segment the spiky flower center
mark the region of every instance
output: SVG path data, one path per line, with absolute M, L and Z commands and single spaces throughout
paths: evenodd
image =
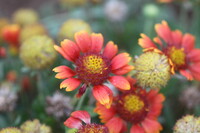
M 81 80 L 87 84 L 98 85 L 103 83 L 108 78 L 110 71 L 110 61 L 106 58 L 104 57 L 100 54 L 92 54 L 88 53 L 79 57 L 77 61 L 76 62 L 76 71 L 78 76 Z
M 173 47 L 170 48 L 169 52 L 169 56 L 172 61 L 175 65 L 176 69 L 178 67 L 184 66 L 182 65 L 185 65 L 186 56 L 183 48 L 179 49 L 178 49 L 173 46 Z
M 135 69 L 137 73 L 136 74 L 136 79 L 137 79 L 140 86 L 145 87 L 155 88 L 159 88 L 166 85 L 166 84 L 170 77 L 170 66 L 168 58 L 163 54 L 162 54 L 155 52 L 147 52 L 145 53 L 144 53 L 136 60 L 135 65 Z
M 85 124 L 87 125 L 83 125 L 80 129 L 78 129 L 77 133 L 109 133 L 108 128 L 102 125 L 96 124 Z
M 148 106 L 146 101 L 144 97 L 141 96 L 134 93 L 126 93 L 128 94 L 124 94 L 120 95 L 117 101 L 116 105 L 116 109 L 119 116 L 126 121 L 128 121 L 132 123 L 136 124 L 140 122 L 144 119 L 147 114 L 148 110 Z

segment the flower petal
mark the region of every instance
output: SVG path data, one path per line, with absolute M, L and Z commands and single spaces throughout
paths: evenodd
M 187 55 L 188 60 L 192 62 L 200 62 L 200 49 L 194 49 L 190 51 Z
M 191 70 L 192 75 L 196 81 L 197 80 L 200 81 L 200 63 L 194 63 L 196 64 L 192 64 L 189 68 L 190 72 Z
M 54 49 L 62 55 L 65 59 L 73 62 L 73 58 L 72 60 L 65 52 L 62 48 L 56 45 L 54 45 Z
M 117 75 L 123 75 L 129 72 L 134 69 L 134 66 L 128 65 L 126 65 L 118 69 L 112 71 L 112 73 L 113 73 Z
M 99 53 L 101 50 L 103 45 L 104 39 L 102 35 L 103 34 L 99 34 L 93 33 L 91 35 L 92 46 L 90 50 L 91 50 L 91 52 Z
M 189 80 L 193 80 L 193 77 L 191 72 L 187 70 L 180 70 L 180 72 L 179 70 L 180 74 L 187 78 Z
M 144 128 L 145 132 L 146 133 L 160 133 L 161 129 L 162 131 L 162 126 L 161 125 L 158 121 L 154 120 L 153 120 L 146 118 L 142 123 L 142 127 Z
M 69 117 L 64 123 L 65 126 L 69 128 L 74 128 L 79 129 L 82 125 L 82 121 L 78 119 L 71 117 Z
M 111 64 L 111 69 L 114 70 L 118 69 L 128 64 L 128 63 L 131 59 L 131 58 L 128 53 L 123 53 L 119 54 L 112 59 Z
M 74 63 L 75 61 L 79 56 L 80 54 L 80 51 L 77 45 L 73 42 L 67 39 L 65 39 L 65 40 L 61 42 L 61 46 L 64 51 L 73 61 Z
M 130 90 L 130 84 L 127 80 L 127 79 L 121 76 L 113 76 L 109 78 L 109 81 L 116 87 L 122 90 Z
M 90 124 L 91 123 L 91 119 L 90 114 L 86 111 L 79 111 L 81 110 L 73 112 L 72 111 L 71 116 L 84 122 L 87 124 Z
M 186 53 L 190 52 L 194 47 L 195 41 L 195 37 L 193 35 L 189 34 L 184 34 L 182 42 L 182 46 L 183 46 Z
M 103 85 L 96 85 L 98 86 L 94 86 L 93 91 L 93 95 L 98 102 L 102 104 L 107 108 L 111 108 L 110 107 L 112 103 L 113 98 L 113 94 L 112 92 L 107 86 Z
M 155 29 L 159 37 L 160 37 L 168 44 L 172 44 L 173 43 L 172 40 L 173 42 L 172 37 L 172 33 L 171 35 L 172 32 L 168 25 L 166 21 L 162 21 L 162 23 L 161 24 L 157 24 L 155 25 Z
M 143 48 L 153 48 L 151 47 L 156 48 L 157 48 L 157 47 L 149 37 L 144 34 L 140 34 L 141 38 L 138 40 L 138 44 Z
M 132 125 L 131 130 L 130 128 L 130 133 L 145 133 L 144 129 L 139 125 Z
M 78 87 L 81 83 L 82 82 L 78 79 L 74 78 L 69 78 L 65 80 L 60 84 L 60 88 L 66 88 L 66 91 L 72 91 Z
M 109 109 L 107 108 L 103 105 L 98 102 L 96 104 L 96 109 L 95 107 L 94 112 L 96 112 L 99 116 L 100 119 L 102 123 L 104 123 L 110 120 L 115 114 L 116 113 L 115 108 L 111 107 Z
M 105 125 L 108 127 L 109 131 L 109 133 L 122 133 L 125 129 L 125 124 L 121 118 L 117 117 L 114 117 L 108 121 Z
M 83 53 L 88 52 L 91 47 L 91 38 L 89 34 L 85 31 L 82 31 L 75 33 L 75 40 L 78 46 Z
M 63 65 L 64 66 L 59 66 L 53 69 L 54 72 L 58 72 L 58 75 L 57 73 L 55 77 L 59 79 L 63 79 L 71 77 L 75 75 L 75 73 L 72 69 L 68 67 Z
M 109 59 L 111 59 L 117 54 L 118 50 L 117 44 L 116 46 L 112 41 L 109 41 L 105 47 L 103 53 L 103 55 Z
M 182 47 L 181 46 L 182 40 L 182 32 L 178 30 L 176 30 L 172 32 L 173 44 L 174 45 L 178 48 Z

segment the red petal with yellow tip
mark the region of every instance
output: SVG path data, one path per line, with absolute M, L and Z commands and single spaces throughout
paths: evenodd
M 56 45 L 54 45 L 54 49 L 60 53 L 66 60 L 72 61 L 74 60 L 70 58 L 65 52 L 62 48 Z
M 60 72 L 57 74 L 56 75 L 55 77 L 59 79 L 63 79 L 71 77 L 75 75 L 75 72 L 70 68 L 66 66 L 59 66 L 53 69 L 54 72 Z
M 88 52 L 90 50 L 91 46 L 91 39 L 90 35 L 86 32 L 85 31 L 82 31 L 75 33 L 75 40 L 78 46 L 83 53 Z
M 187 52 L 187 53 L 191 51 L 194 47 L 195 41 L 195 37 L 193 35 L 189 34 L 184 34 L 182 42 L 182 46 L 184 47 L 185 52 Z
M 128 53 L 123 53 L 119 54 L 112 59 L 111 64 L 111 69 L 114 70 L 118 69 L 128 64 L 128 63 L 131 59 L 131 58 Z
M 91 123 L 91 119 L 90 114 L 86 111 L 76 111 L 72 113 L 71 112 L 71 116 L 84 122 L 87 124 L 90 124 Z
M 179 71 L 181 75 L 185 76 L 188 80 L 193 80 L 193 76 L 192 76 L 191 72 L 190 72 L 187 70 L 181 70 Z
M 97 53 L 101 51 L 103 45 L 104 39 L 102 35 L 103 34 L 100 34 L 92 33 L 91 36 L 92 45 L 90 50 L 92 51 L 90 52 L 94 52 Z
M 157 24 L 155 25 L 155 29 L 159 37 L 161 37 L 161 39 L 163 39 L 166 43 L 171 44 L 173 43 L 172 37 L 171 30 L 168 25 L 166 21 L 162 21 L 162 23 L 161 24 Z
M 146 133 L 160 133 L 161 129 L 162 131 L 162 125 L 161 127 L 160 123 L 155 120 L 153 120 L 146 118 L 142 123 L 142 127 L 144 128 L 145 132 Z
M 98 102 L 97 101 L 96 107 L 94 111 L 95 112 L 99 114 L 99 118 L 100 118 L 102 123 L 104 123 L 111 119 L 115 114 L 116 112 L 114 108 L 112 107 L 108 108 L 110 109 L 107 108 L 103 105 Z
M 107 108 L 111 108 L 110 107 L 112 103 L 113 98 L 113 94 L 112 92 L 107 86 L 103 85 L 96 85 L 98 86 L 94 86 L 93 91 L 93 95 L 97 101 L 103 105 Z
M 150 41 L 152 40 L 147 36 L 145 34 L 141 34 L 141 38 L 138 40 L 138 44 L 143 48 L 151 48 L 152 47 L 157 48 L 157 46 L 152 42 L 154 41 Z
M 60 88 L 66 88 L 66 91 L 72 91 L 76 89 L 81 83 L 82 82 L 78 79 L 74 78 L 70 78 L 65 80 L 60 84 Z
M 122 90 L 130 90 L 130 84 L 127 80 L 127 79 L 121 76 L 113 76 L 109 78 L 109 81 L 116 87 Z
M 114 117 L 108 121 L 105 125 L 108 127 L 109 131 L 109 133 L 122 133 L 124 130 L 125 124 L 122 119 L 121 119 L 118 117 Z
M 133 125 L 130 130 L 130 133 L 145 133 L 144 129 L 140 126 L 138 125 Z
M 65 126 L 69 128 L 74 128 L 79 129 L 82 125 L 82 121 L 78 119 L 71 117 L 69 117 L 64 123 Z
M 117 75 L 123 75 L 129 72 L 134 69 L 134 66 L 128 65 L 126 65 L 118 69 L 112 71 L 112 73 L 113 73 Z
M 67 39 L 65 39 L 65 40 L 61 42 L 61 46 L 64 52 L 71 58 L 74 63 L 78 57 L 79 57 L 80 53 L 79 49 L 75 43 Z
M 118 50 L 117 44 L 116 46 L 112 41 L 109 41 L 105 47 L 103 53 L 103 55 L 109 59 L 111 59 L 117 54 Z

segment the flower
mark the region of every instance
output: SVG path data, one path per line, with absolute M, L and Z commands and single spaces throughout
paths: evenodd
M 6 49 L 5 48 L 0 46 L 0 59 L 3 58 L 7 57 L 6 56 Z
M 24 64 L 29 67 L 33 69 L 40 69 L 47 68 L 53 63 L 56 58 L 57 54 L 54 48 L 53 49 L 54 42 L 51 38 L 45 35 L 36 35 L 38 36 L 33 36 L 28 39 L 24 41 L 20 48 L 20 57 Z
M 182 92 L 179 98 L 183 105 L 184 105 L 189 109 L 193 109 L 199 105 L 200 105 L 200 86 L 193 86 L 189 87 L 182 91 Z
M 67 114 L 71 112 L 73 108 L 72 109 L 71 101 L 70 97 L 66 96 L 59 92 L 55 92 L 57 93 L 54 93 L 52 97 L 48 96 L 46 99 L 47 105 L 46 110 L 47 114 L 53 115 L 55 118 L 60 119 Z
M 66 91 L 71 91 L 75 89 L 82 83 L 83 83 L 82 87 L 79 89 L 78 98 L 85 92 L 87 86 L 93 86 L 93 95 L 95 99 L 109 108 L 112 102 L 112 91 L 108 87 L 102 84 L 107 80 L 108 80 L 116 87 L 123 90 L 129 90 L 130 86 L 129 82 L 122 76 L 119 76 L 127 73 L 133 69 L 133 66 L 127 65 L 131 59 L 128 53 L 123 53 L 116 55 L 118 50 L 117 46 L 112 42 L 113 41 L 108 42 L 106 46 L 102 52 L 101 51 L 103 44 L 103 36 L 100 34 L 93 33 L 90 35 L 84 31 L 80 31 L 75 34 L 75 42 L 66 39 L 61 42 L 61 47 L 54 45 L 55 49 L 67 60 L 73 62 L 75 66 L 75 71 L 65 65 L 57 67 L 52 70 L 59 73 L 55 77 L 59 79 L 66 79 L 60 84 L 60 88 L 66 88 Z M 116 76 L 110 76 L 111 73 L 118 75 Z
M 5 18 L 0 18 L 0 43 L 3 41 L 2 32 L 4 26 L 8 25 L 9 21 Z
M 6 127 L 8 128 L 4 128 L 0 130 L 0 133 L 21 133 L 21 132 L 18 128 L 12 127 Z
M 162 94 L 160 94 L 155 90 L 151 90 L 148 92 L 144 89 L 140 88 L 133 84 L 136 80 L 130 79 L 132 80 L 131 82 L 132 86 L 131 90 L 123 92 L 116 97 L 115 98 L 111 107 L 111 108 L 108 109 L 103 106 L 97 102 L 95 110 L 95 112 L 99 114 L 100 115 L 99 117 L 104 124 L 108 127 L 110 133 L 122 133 L 126 131 L 127 129 L 127 125 L 130 124 L 132 125 L 130 131 L 130 133 L 159 133 L 161 129 L 162 131 L 162 127 L 160 124 L 157 120 L 157 119 L 161 112 L 163 106 L 162 104 L 165 98 Z
M 27 8 L 24 8 L 17 10 L 13 15 L 12 19 L 14 20 L 12 21 L 20 25 L 21 26 L 23 26 L 36 23 L 39 21 L 39 17 L 37 13 L 37 12 L 34 11 L 34 10 Z
M 123 21 L 125 17 L 126 17 L 128 12 L 128 8 L 127 4 L 123 1 L 117 0 L 110 0 L 106 2 L 104 9 L 105 14 L 110 21 Z
M 170 61 L 167 56 L 166 56 L 160 51 L 153 49 L 148 49 L 141 55 L 136 59 L 135 64 L 135 69 L 136 73 L 135 75 L 139 85 L 142 87 L 151 87 L 149 88 L 159 89 L 160 87 L 165 86 L 170 78 L 171 73 L 173 73 L 173 67 L 170 62 Z
M 75 33 L 80 31 L 83 30 L 89 33 L 93 32 L 92 31 L 92 30 L 89 24 L 83 20 L 79 19 L 70 19 L 68 20 L 62 24 L 61 28 L 60 28 L 58 36 L 59 38 L 59 40 L 68 39 L 73 40 L 74 35 Z
M 157 49 L 160 48 L 160 49 L 171 60 L 175 68 L 175 71 L 178 71 L 184 76 L 188 79 L 191 80 L 193 79 L 200 80 L 200 49 L 194 48 L 195 42 L 195 38 L 192 34 L 187 33 L 183 35 L 179 30 L 172 31 L 169 27 L 166 21 L 162 21 L 161 25 L 160 23 L 155 25 L 155 29 L 159 37 L 155 37 L 153 42 L 148 36 L 144 35 L 146 34 L 141 34 L 141 38 L 139 40 L 139 45 L 144 48 L 153 48 Z M 156 43 L 157 44 L 159 45 L 157 47 Z
M 200 131 L 200 117 L 195 117 L 192 115 L 187 115 L 183 117 L 177 121 L 174 127 L 174 133 L 199 133 Z
M 52 133 L 51 128 L 48 126 L 44 124 L 41 124 L 39 120 L 37 119 L 32 120 L 34 121 L 27 120 L 29 121 L 24 122 L 20 127 L 21 132 L 24 133 Z
M 14 85 L 11 83 L 7 82 L 3 82 L 1 83 L 0 84 L 0 112 L 8 112 L 13 111 L 14 108 L 16 104 L 18 97 L 16 93 L 16 92 L 13 91 L 13 89 Z
M 27 39 L 33 36 L 38 35 L 46 35 L 47 34 L 47 30 L 45 28 L 42 24 L 37 24 L 39 23 L 35 24 L 30 24 L 25 26 L 21 29 L 20 36 L 20 42 L 22 43 Z
M 64 122 L 64 125 L 69 128 L 74 128 L 78 129 L 76 133 L 109 133 L 107 127 L 103 125 L 92 123 L 91 124 L 91 119 L 89 113 L 86 111 L 79 111 L 81 110 L 73 112 L 72 112 L 70 117 Z M 83 121 L 86 124 L 82 124 Z

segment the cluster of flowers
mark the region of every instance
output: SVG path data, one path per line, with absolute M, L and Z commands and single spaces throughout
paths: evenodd
M 105 125 L 93 124 L 90 120 L 90 115 L 85 111 L 74 111 L 71 115 L 64 123 L 68 128 L 78 128 L 77 133 L 85 133 L 89 132 L 100 133 L 122 133 L 128 130 L 132 133 L 157 133 L 161 131 L 162 127 L 158 120 L 158 118 L 161 112 L 165 98 L 163 94 L 159 93 L 160 88 L 166 85 L 171 76 L 179 73 L 189 80 L 200 80 L 200 49 L 195 48 L 195 37 L 189 33 L 183 34 L 178 30 L 172 31 L 165 20 L 162 23 L 154 25 L 157 35 L 152 41 L 146 34 L 141 34 L 141 37 L 138 42 L 141 47 L 144 48 L 143 54 L 133 60 L 133 65 L 130 65 L 131 58 L 128 53 L 122 53 L 118 54 L 118 47 L 111 40 L 107 43 L 104 49 L 102 49 L 104 41 L 103 35 L 94 33 L 90 34 L 84 31 L 77 32 L 74 37 L 75 42 L 67 39 L 61 42 L 61 47 L 54 45 L 54 47 L 66 60 L 70 61 L 74 64 L 75 68 L 71 69 L 70 67 L 63 65 L 55 68 L 52 70 L 58 73 L 55 77 L 59 79 L 66 79 L 60 84 L 60 88 L 66 88 L 66 91 L 72 91 L 80 86 L 76 97 L 81 97 L 86 92 L 88 87 L 92 87 L 92 93 L 97 102 L 94 110 Z M 118 89 L 119 93 L 115 96 L 110 88 L 104 84 L 107 80 Z M 125 77 L 122 75 L 129 73 L 133 73 Z M 177 125 L 176 129 L 177 133 L 180 128 Z M 81 124 L 83 120 L 85 124 Z

